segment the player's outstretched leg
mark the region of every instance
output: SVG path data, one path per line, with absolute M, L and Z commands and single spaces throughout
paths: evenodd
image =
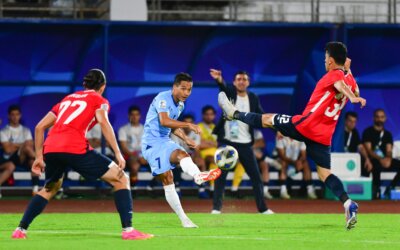
M 180 220 L 183 227 L 186 228 L 198 228 L 198 226 L 192 222 L 189 218 L 185 213 L 183 209 L 178 195 L 175 189 L 175 186 L 173 180 L 173 174 L 171 170 L 170 170 L 166 172 L 157 176 L 157 177 L 162 183 L 164 188 L 165 196 L 166 199 L 168 203 L 174 212 L 176 213 Z
M 234 105 L 230 102 L 228 98 L 224 92 L 220 92 L 218 96 L 218 103 L 219 105 L 222 109 L 227 120 L 238 120 L 243 122 L 255 128 L 263 128 L 272 127 L 273 125 L 273 118 L 275 114 L 261 114 L 250 112 L 242 112 L 238 111 Z
M 114 187 L 114 198 L 116 207 L 120 217 L 123 231 L 122 232 L 122 240 L 142 240 L 151 238 L 155 235 L 143 233 L 133 228 L 132 223 L 133 207 L 132 202 L 133 204 L 130 190 L 129 177 L 113 162 L 112 165 L 108 171 L 102 176 L 102 180 L 106 181 Z
M 349 230 L 355 227 L 355 225 L 357 222 L 358 204 L 350 199 L 347 193 L 345 192 L 343 184 L 337 176 L 331 173 L 329 169 L 323 168 L 318 166 L 317 168 L 318 174 L 320 178 L 325 184 L 333 193 L 343 204 L 345 210 L 346 228 Z
M 213 169 L 209 171 L 200 172 L 199 168 L 198 167 L 193 161 L 191 157 L 184 151 L 180 150 L 176 150 L 171 154 L 170 158 L 170 162 L 175 164 L 179 164 L 182 169 L 183 172 L 193 177 L 194 178 L 194 182 L 198 185 L 200 185 L 205 182 L 210 181 L 216 180 L 220 176 L 222 172 L 219 168 Z
M 62 179 L 60 179 L 56 182 L 52 182 L 46 183 L 45 187 L 36 194 L 31 200 L 19 224 L 19 225 L 13 233 L 12 236 L 13 239 L 27 239 L 27 232 L 28 228 L 32 222 L 38 215 L 42 213 L 48 202 L 58 191 L 62 184 Z

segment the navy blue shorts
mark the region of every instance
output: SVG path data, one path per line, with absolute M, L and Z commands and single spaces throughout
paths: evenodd
M 287 115 L 280 114 L 276 114 L 273 119 L 274 125 L 273 123 L 273 128 L 280 132 L 285 136 L 291 137 L 291 138 L 296 140 L 305 142 L 307 148 L 306 149 L 307 155 L 319 166 L 327 169 L 331 169 L 331 147 L 313 141 L 305 137 L 297 130 L 295 126 L 292 122 L 292 117 Z
M 46 184 L 55 182 L 59 181 L 63 177 L 65 170 L 69 167 L 81 175 L 88 180 L 96 180 L 103 176 L 109 169 L 112 162 L 112 160 L 105 156 L 93 150 L 92 150 L 82 154 L 60 153 L 47 153 L 44 155 L 44 159 L 46 166 L 45 168 Z

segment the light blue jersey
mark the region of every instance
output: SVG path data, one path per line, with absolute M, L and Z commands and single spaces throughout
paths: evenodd
M 177 103 L 173 100 L 172 91 L 170 90 L 159 93 L 153 100 L 148 110 L 144 127 L 144 133 L 142 139 L 142 143 L 149 144 L 155 141 L 166 140 L 170 139 L 171 128 L 161 126 L 159 118 L 159 113 L 163 112 L 167 112 L 169 117 L 174 120 L 178 119 L 184 109 L 184 103 L 180 101 Z
M 173 100 L 172 91 L 160 92 L 153 100 L 148 111 L 144 127 L 144 133 L 142 137 L 142 154 L 149 164 L 153 175 L 155 176 L 166 172 L 176 167 L 169 161 L 171 153 L 178 149 L 184 151 L 184 149 L 170 139 L 171 128 L 164 127 L 160 124 L 159 113 L 163 112 L 167 112 L 170 119 L 177 120 L 181 114 L 184 108 L 184 103 L 180 101 L 177 103 Z

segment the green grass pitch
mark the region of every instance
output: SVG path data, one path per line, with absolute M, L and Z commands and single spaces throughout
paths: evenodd
M 0 249 L 67 249 L 71 250 L 82 249 L 108 250 L 117 249 L 169 249 L 176 250 L 183 249 L 187 250 L 196 249 L 216 249 L 227 250 L 240 249 L 244 250 L 253 249 L 376 249 L 400 249 L 400 215 L 378 214 L 359 214 L 359 222 L 356 228 L 350 231 L 344 230 L 344 216 L 340 214 L 278 214 L 269 216 L 257 214 L 224 214 L 220 215 L 202 214 L 189 214 L 190 218 L 201 227 L 197 229 L 182 229 L 176 215 L 169 213 L 134 213 L 134 224 L 136 228 L 142 231 L 155 234 L 155 238 L 143 241 L 124 241 L 120 239 L 119 218 L 117 214 L 103 213 L 82 213 L 80 214 L 44 214 L 38 217 L 31 226 L 28 234 L 29 240 L 13 240 L 9 237 L 22 216 L 18 214 L 0 214 Z

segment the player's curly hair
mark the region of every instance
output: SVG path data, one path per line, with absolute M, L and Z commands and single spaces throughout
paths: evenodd
M 83 86 L 87 89 L 99 90 L 102 86 L 106 84 L 106 79 L 105 75 L 103 71 L 99 69 L 91 69 L 86 75 L 83 80 Z

